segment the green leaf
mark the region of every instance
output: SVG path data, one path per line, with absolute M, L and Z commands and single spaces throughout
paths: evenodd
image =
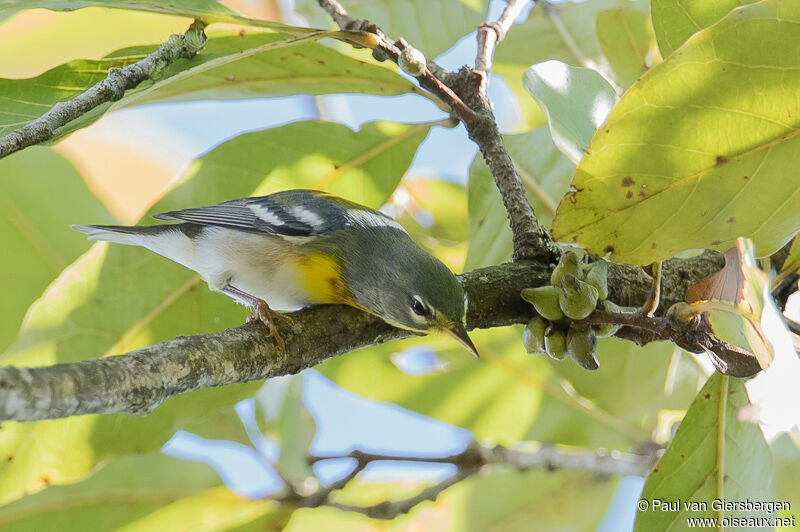
M 616 91 L 595 71 L 587 68 L 573 67 L 559 61 L 551 60 L 531 66 L 524 73 L 523 84 L 528 93 L 537 101 L 547 117 L 554 144 L 574 163 L 578 164 L 587 149 L 596 129 L 602 125 L 617 100 Z
M 317 368 L 325 375 L 341 386 L 363 396 L 393 403 L 422 414 L 468 429 L 478 437 L 509 443 L 529 438 L 555 443 L 590 447 L 625 448 L 635 442 L 647 439 L 647 432 L 564 390 L 564 380 L 555 375 L 545 359 L 526 355 L 522 346 L 520 329 L 515 327 L 488 331 L 473 331 L 471 336 L 483 358 L 477 362 L 451 340 L 440 335 L 391 343 L 328 360 Z M 442 368 L 424 375 L 410 375 L 403 372 L 392 362 L 393 353 L 412 346 L 424 346 L 434 351 L 443 362 Z
M 34 77 L 52 68 L 74 59 L 99 59 L 116 50 L 127 47 L 161 43 L 171 34 L 185 32 L 192 21 L 186 18 L 139 11 L 135 12 L 117 9 L 89 8 L 67 13 L 47 13 L 33 10 L 23 11 L 7 20 L 0 20 L 0 54 L 3 58 L 0 68 L 0 76 L 14 79 Z M 12 11 L 0 11 L 0 19 Z
M 575 66 L 594 68 L 606 74 L 613 74 L 600 48 L 595 28 L 595 13 L 612 8 L 627 7 L 644 12 L 648 12 L 648 3 L 644 1 L 631 2 L 627 0 L 588 0 L 584 2 L 568 2 L 552 5 L 552 14 L 547 14 L 539 3 L 531 10 L 528 20 L 523 24 L 514 26 L 503 41 L 498 44 L 494 59 L 493 71 L 503 77 L 515 93 L 531 127 L 537 127 L 543 124 L 542 117 L 537 105 L 531 102 L 522 84 L 524 71 L 531 65 L 553 59 Z
M 403 181 L 393 196 L 388 212 L 403 225 L 415 241 L 440 259 L 455 272 L 463 266 L 468 234 L 467 193 L 465 186 L 435 178 L 416 178 Z
M 553 217 L 558 199 L 568 190 L 569 180 L 574 170 L 574 165 L 556 149 L 547 129 L 538 129 L 522 134 L 504 136 L 505 145 L 524 184 L 530 201 L 541 224 L 548 226 Z M 469 222 L 469 244 L 465 268 L 467 270 L 500 263 L 509 260 L 512 252 L 512 241 L 506 212 L 490 171 L 484 162 L 482 156 L 478 153 L 471 167 L 468 188 Z
M 557 378 L 553 379 L 557 385 L 566 389 L 583 405 L 593 405 L 591 409 L 581 410 L 558 394 L 546 394 L 542 399 L 538 415 L 526 434 L 524 439 L 590 447 L 605 447 L 610 442 L 621 442 L 620 435 L 632 442 L 646 441 L 663 431 L 664 411 L 683 411 L 688 407 L 704 379 L 704 375 L 689 355 L 667 343 L 653 343 L 643 348 L 615 338 L 600 338 L 598 358 L 601 368 L 596 371 L 586 371 L 571 360 L 555 361 L 545 357 L 535 358 L 547 363 Z
M 190 530 L 194 532 L 209 532 L 227 530 L 245 525 L 259 519 L 266 519 L 270 526 L 280 530 L 291 515 L 293 509 L 271 499 L 253 500 L 243 498 L 238 496 L 225 487 L 217 487 L 176 501 L 150 514 L 117 529 L 120 532 L 150 532 L 156 530 Z
M 295 34 L 307 33 L 309 28 L 300 28 L 279 23 L 252 19 L 239 15 L 214 0 L 172 0 L 168 2 L 157 0 L 42 0 L 34 2 L 27 0 L 0 0 L 0 11 L 5 11 L 36 8 L 43 8 L 55 11 L 68 11 L 88 7 L 101 7 L 143 11 L 203 19 L 206 23 L 219 22 L 244 24 Z
M 258 409 L 265 424 L 264 433 L 278 443 L 280 450 L 279 460 L 275 467 L 283 475 L 294 480 L 299 481 L 312 475 L 313 471 L 307 461 L 310 451 L 310 445 L 315 433 L 316 426 L 313 417 L 303 403 L 303 378 L 300 374 L 269 379 L 256 395 Z
M 321 121 L 305 121 L 271 129 L 242 134 L 220 145 L 196 161 L 194 178 L 216 183 L 220 190 L 218 194 L 230 198 L 252 194 L 261 195 L 292 188 L 310 188 L 324 190 L 377 209 L 388 200 L 410 164 L 418 146 L 425 138 L 434 122 L 409 125 L 382 121 L 364 124 L 357 133 L 343 125 Z M 181 205 L 199 205 L 203 202 L 190 194 L 182 194 L 178 200 Z M 256 187 L 244 189 L 235 186 L 239 181 Z M 228 174 L 235 169 L 235 177 Z M 155 208 L 164 210 L 160 204 Z M 174 194 L 182 193 L 180 188 Z
M 121 353 L 176 336 L 210 332 L 242 323 L 246 311 L 224 296 L 209 292 L 195 273 L 139 247 L 97 245 L 66 270 L 30 310 L 17 343 L 0 357 L 3 365 L 41 366 Z M 375 208 L 385 202 L 409 165 L 419 143 L 426 137 L 430 124 L 405 125 L 383 122 L 369 123 L 356 133 L 341 125 L 323 122 L 300 122 L 268 130 L 245 134 L 226 142 L 193 163 L 180 185 L 152 208 L 151 213 L 213 203 L 277 189 L 304 187 L 327 189 Z M 137 418 L 126 415 L 91 415 L 31 423 L 3 423 L 0 441 L 0 505 L 53 484 L 69 484 L 83 479 L 103 462 L 121 455 L 146 452 L 162 445 L 177 429 L 197 424 L 199 432 L 213 437 L 214 426 L 207 417 L 255 392 L 260 383 L 194 391 L 168 400 L 147 417 Z M 70 214 L 75 223 L 93 223 L 77 209 Z
M 52 529 L 55 523 L 60 531 L 111 530 L 147 515 L 165 505 L 203 490 L 220 484 L 219 476 L 210 467 L 169 457 L 159 452 L 154 452 L 143 455 L 125 457 L 114 461 L 86 481 L 69 486 L 55 486 L 42 492 L 5 506 L 0 514 L 0 528 L 20 532 L 31 532 Z
M 454 488 L 443 499 L 452 501 L 455 507 L 464 510 L 455 515 L 451 529 L 476 532 L 488 530 L 502 530 L 507 532 L 530 531 L 534 522 L 536 530 L 593 530 L 597 528 L 607 509 L 617 485 L 616 479 L 592 477 L 590 474 L 540 471 L 519 472 L 513 471 L 494 471 L 485 476 Z M 581 500 L 581 512 L 569 512 L 570 503 Z
M 241 36 L 224 33 L 212 35 L 203 50 L 193 60 L 181 60 L 166 69 L 157 81 L 144 83 L 138 88 L 128 91 L 122 99 L 112 104 L 104 104 L 57 131 L 57 138 L 91 123 L 110 110 L 149 103 L 206 99 L 240 99 L 283 96 L 293 94 L 361 93 L 385 95 L 395 95 L 409 92 L 420 93 L 420 89 L 391 70 L 359 61 L 317 43 L 300 43 L 283 35 L 251 33 Z M 7 134 L 39 116 L 55 103 L 73 98 L 105 77 L 109 67 L 123 67 L 141 59 L 153 51 L 155 47 L 135 47 L 117 51 L 102 60 L 75 60 L 33 78 L 20 80 L 0 79 L 0 97 L 4 102 L 0 115 L 0 134 Z
M 788 241 L 800 225 L 800 182 L 793 170 L 800 155 L 800 106 L 795 89 L 800 83 L 800 59 L 794 54 L 779 54 L 774 50 L 791 49 L 800 39 L 800 3 L 767 1 L 737 10 L 718 23 L 697 34 L 681 50 L 656 67 L 626 93 L 612 111 L 605 126 L 595 134 L 589 151 L 578 167 L 573 184 L 576 190 L 562 199 L 552 232 L 559 241 L 576 242 L 595 254 L 611 253 L 616 262 L 644 264 L 670 257 L 683 250 L 693 248 L 729 249 L 739 235 L 753 239 L 760 256 L 771 254 Z M 761 45 L 766 41 L 773 44 L 767 49 Z
M 653 342 L 644 347 L 612 337 L 599 339 L 598 359 L 600 363 L 600 369 L 596 371 L 587 371 L 571 361 L 551 361 L 554 370 L 571 384 L 577 393 L 589 400 L 608 413 L 651 431 L 656 428 L 659 414 L 663 409 L 683 410 L 688 407 L 704 379 L 704 375 L 688 354 L 668 342 Z
M 475 30 L 478 25 L 484 22 L 488 8 L 488 0 L 431 0 L 423 2 L 399 2 L 386 0 L 378 1 L 342 0 L 341 3 L 353 19 L 367 19 L 377 24 L 390 39 L 405 38 L 411 45 L 420 50 L 429 58 L 434 58 L 449 49 L 463 36 Z M 298 0 L 296 4 L 298 13 L 308 20 L 309 24 L 314 27 L 324 28 L 333 27 L 332 19 L 319 5 L 315 0 Z
M 646 14 L 627 8 L 605 10 L 598 12 L 596 16 L 596 26 L 597 38 L 601 49 L 614 73 L 616 78 L 623 86 L 628 87 L 641 76 L 654 64 L 660 61 L 660 57 L 650 19 Z
M 782 434 L 771 443 L 770 449 L 775 461 L 774 494 L 774 501 L 788 501 L 794 509 L 800 506 L 800 485 L 796 480 L 800 474 L 800 449 L 797 442 L 788 434 Z
M 213 34 L 190 68 L 186 70 L 174 66 L 166 70 L 164 77 L 148 87 L 143 87 L 111 108 L 165 101 L 207 99 L 238 99 L 270 96 L 274 97 L 298 94 L 315 95 L 337 93 L 372 94 L 390 96 L 407 93 L 425 94 L 421 89 L 391 69 L 357 60 L 323 45 L 311 42 L 298 42 L 279 34 L 258 33 L 241 35 L 226 33 Z M 130 55 L 125 50 L 111 56 Z
M 755 2 L 757 0 L 704 0 L 700 2 L 684 2 L 680 0 L 651 0 L 652 19 L 656 37 L 662 56 L 666 57 L 688 40 L 693 34 L 717 22 L 733 9 Z
M 746 516 L 766 517 L 765 512 L 750 512 L 712 511 L 712 500 L 719 499 L 734 501 L 772 501 L 771 484 L 774 466 L 770 450 L 760 429 L 755 425 L 738 420 L 737 413 L 748 401 L 743 381 L 715 373 L 700 391 L 679 427 L 671 444 L 647 479 L 641 497 L 651 505 L 647 510 L 637 512 L 635 530 L 665 530 L 674 525 L 683 528 L 687 518 Z M 654 499 L 671 502 L 680 501 L 677 511 L 662 511 L 652 506 Z M 706 510 L 688 509 L 683 505 L 694 501 L 707 504 Z
M 538 409 L 541 391 L 526 385 L 500 365 L 476 363 L 465 351 L 449 339 L 438 335 L 425 339 L 415 339 L 395 342 L 328 360 L 316 369 L 341 386 L 363 396 L 396 404 L 428 416 L 469 429 L 479 437 L 490 437 L 503 441 L 515 441 L 521 438 Z M 447 363 L 449 371 L 423 375 L 409 375 L 402 372 L 390 359 L 393 353 L 418 344 L 430 346 Z M 509 330 L 473 333 L 472 338 L 485 360 L 486 353 L 507 352 L 520 344 L 518 335 Z
M 82 235 L 65 230 L 72 221 L 72 208 L 101 223 L 114 223 L 114 219 L 88 189 L 81 177 L 69 163 L 52 149 L 35 147 L 0 161 L 0 240 L 3 244 L 4 259 L 0 263 L 0 279 L 2 284 L 3 304 L 0 310 L 0 352 L 13 342 L 28 306 L 64 268 L 91 246 Z

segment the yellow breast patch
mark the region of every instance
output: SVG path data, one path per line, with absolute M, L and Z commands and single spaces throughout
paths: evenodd
M 297 270 L 299 277 L 298 281 L 305 289 L 315 304 L 342 304 L 353 305 L 352 295 L 345 285 L 341 281 L 341 266 L 336 259 L 321 253 L 310 253 L 299 256 Z

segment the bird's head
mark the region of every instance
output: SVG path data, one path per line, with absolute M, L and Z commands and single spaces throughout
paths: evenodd
M 464 291 L 458 279 L 442 262 L 416 246 L 404 250 L 403 256 L 398 256 L 382 283 L 392 283 L 383 293 L 378 314 L 390 323 L 399 327 L 424 333 L 443 332 L 449 335 L 477 357 L 478 352 L 468 335 L 465 326 L 467 302 Z

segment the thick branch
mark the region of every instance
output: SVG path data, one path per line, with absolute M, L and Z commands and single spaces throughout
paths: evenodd
M 507 212 L 513 237 L 513 261 L 529 260 L 547 263 L 555 260 L 560 254 L 559 249 L 551 239 L 545 229 L 540 226 L 530 203 L 527 198 L 523 184 L 515 169 L 513 161 L 508 152 L 487 101 L 483 101 L 474 90 L 475 96 L 465 101 L 476 111 L 477 116 L 473 123 L 467 125 L 469 136 L 478 146 L 488 167 L 491 171 Z M 482 83 L 479 76 L 476 83 Z
M 513 236 L 514 251 L 513 260 L 528 260 L 551 261 L 558 257 L 559 251 L 546 232 L 539 224 L 532 207 L 526 196 L 524 187 L 514 167 L 512 159 L 505 147 L 494 117 L 488 94 L 489 75 L 496 44 L 503 40 L 514 22 L 532 0 L 510 0 L 497 22 L 482 24 L 477 31 L 478 48 L 474 70 L 464 68 L 459 72 L 455 90 L 476 113 L 477 117 L 473 123 L 466 124 L 470 137 L 479 147 L 484 158 L 492 173 L 508 214 Z
M 141 60 L 122 68 L 111 67 L 108 71 L 107 77 L 71 100 L 57 103 L 44 114 L 26 125 L 0 138 L 0 158 L 25 148 L 51 139 L 57 130 L 102 104 L 121 99 L 126 91 L 136 87 L 143 81 L 156 75 L 169 65 L 181 58 L 190 59 L 205 45 L 204 24 L 197 19 L 190 27 L 184 35 L 173 35 L 154 52 Z
M 538 446 L 534 449 L 510 448 L 500 445 L 486 445 L 473 441 L 464 451 L 449 456 L 431 457 L 402 456 L 367 453 L 357 450 L 345 456 L 311 457 L 311 463 L 329 459 L 353 458 L 357 463 L 351 472 L 328 488 L 324 488 L 306 497 L 302 497 L 295 493 L 285 500 L 302 507 L 331 506 L 346 511 L 358 512 L 377 519 L 390 519 L 409 512 L 422 502 L 436 500 L 441 493 L 451 486 L 477 473 L 485 466 L 506 465 L 518 470 L 543 469 L 550 471 L 579 471 L 597 475 L 646 476 L 656 461 L 658 448 L 654 446 L 648 446 L 649 454 L 636 454 L 615 452 L 609 453 L 560 449 L 554 446 Z M 370 506 L 357 506 L 331 501 L 330 496 L 333 491 L 343 488 L 371 463 L 381 461 L 395 461 L 449 464 L 456 467 L 456 473 L 443 481 L 423 489 L 415 496 L 395 501 L 386 501 Z
M 28 421 L 96 413 L 126 413 L 144 416 L 169 397 L 197 389 L 245 382 L 296 373 L 332 357 L 355 349 L 411 336 L 411 332 L 394 328 L 377 318 L 350 307 L 336 306 L 318 306 L 292 314 L 295 323 L 280 330 L 286 344 L 285 351 L 279 352 L 261 324 L 251 324 L 210 334 L 177 338 L 123 355 L 36 368 L 0 367 L 0 420 Z M 549 282 L 550 268 L 532 263 L 510 263 L 464 273 L 461 278 L 470 301 L 467 317 L 468 328 L 492 328 L 527 322 L 533 310 L 519 295 L 523 288 L 539 286 Z M 690 284 L 722 267 L 722 257 L 710 252 L 698 259 L 669 261 L 665 264 L 662 309 L 681 300 Z M 649 281 L 639 268 L 615 267 L 609 271 L 610 298 L 623 306 L 641 305 L 649 292 Z M 640 337 L 626 327 L 626 337 L 641 343 L 663 339 L 644 331 Z

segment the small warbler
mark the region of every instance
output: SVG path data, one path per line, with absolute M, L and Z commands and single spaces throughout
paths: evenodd
M 144 247 L 198 272 L 213 291 L 221 292 L 255 310 L 250 319 L 258 319 L 266 325 L 280 348 L 284 345 L 275 325 L 275 319 L 292 320 L 270 309 L 291 310 L 317 304 L 346 304 L 374 314 L 394 326 L 423 333 L 441 331 L 450 335 L 477 357 L 477 351 L 465 330 L 466 298 L 458 279 L 443 263 L 419 247 L 398 222 L 380 212 L 326 193 L 312 190 L 289 190 L 266 196 L 238 199 L 206 207 L 193 208 L 154 215 L 158 220 L 177 220 L 183 223 L 149 226 L 73 225 L 73 229 L 88 234 L 90 239 Z

